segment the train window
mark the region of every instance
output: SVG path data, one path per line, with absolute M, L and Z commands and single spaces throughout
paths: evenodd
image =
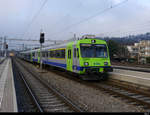
M 77 58 L 79 58 L 79 49 L 77 47 Z
M 60 57 L 60 54 L 58 50 L 56 50 L 55 53 L 55 57 L 58 58 Z
M 50 51 L 49 54 L 50 57 L 53 58 L 65 58 L 65 50 L 53 50 L 55 51 Z
M 55 56 L 55 51 L 51 51 L 52 55 L 52 58 L 56 57 Z
M 48 57 L 50 58 L 50 50 L 48 53 Z
M 58 58 L 61 58 L 61 50 L 58 50 Z
M 69 55 L 70 51 L 68 49 L 68 60 L 70 58 Z
M 48 52 L 46 52 L 46 57 L 48 57 Z
M 53 55 L 53 52 L 51 50 L 50 52 L 50 56 L 52 59 Z
M 54 58 L 56 58 L 56 52 L 57 54 L 56 50 L 52 52 L 54 52 Z
M 65 58 L 65 50 L 61 50 L 61 58 Z
M 74 48 L 74 57 L 76 57 L 76 48 Z
M 68 50 L 68 58 L 71 59 L 71 50 Z

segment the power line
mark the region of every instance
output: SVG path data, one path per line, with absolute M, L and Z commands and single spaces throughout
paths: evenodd
M 111 7 L 104 9 L 104 10 L 97 13 L 87 18 L 82 20 L 67 27 L 62 30 L 64 31 L 60 31 L 51 35 L 51 36 L 56 35 L 58 35 L 59 32 L 59 34 L 73 27 L 85 22 L 93 18 L 106 12 L 121 5 L 127 2 L 129 0 L 125 0 L 121 2 L 112 6 L 111 4 Z
M 48 1 L 49 0 L 45 0 L 38 11 L 37 12 L 33 17 L 31 21 L 28 25 L 26 29 L 25 33 L 24 33 L 22 38 L 24 38 L 24 37 L 28 31 L 32 24 L 36 19 L 40 13 L 41 11 L 44 7 Z
M 72 15 L 72 11 L 68 11 L 70 12 L 68 13 L 60 19 L 54 24 L 51 26 L 53 27 L 57 24 L 62 23 L 63 20 L 66 20 L 66 17 L 70 15 L 71 13 Z M 106 2 L 109 0 L 104 0 Z M 77 9 L 76 8 L 74 9 L 73 10 L 73 11 Z M 79 6 L 78 8 L 80 8 Z

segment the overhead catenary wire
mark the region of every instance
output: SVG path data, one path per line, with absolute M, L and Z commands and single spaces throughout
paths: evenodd
M 39 15 L 42 10 L 45 6 L 48 1 L 49 0 L 44 0 L 44 1 L 41 6 L 37 12 L 33 17 L 31 21 L 28 25 L 25 31 L 25 33 L 24 33 L 22 38 L 24 38 L 26 34 L 30 28 L 31 26 Z
M 100 15 L 108 11 L 121 5 L 127 2 L 129 0 L 125 0 L 121 2 L 114 5 L 111 5 L 110 7 L 103 10 L 97 13 L 82 20 L 67 27 L 62 30 L 52 34 L 51 36 L 58 35 L 61 33 L 62 33 L 67 30 L 78 25 L 87 21 L 93 18 L 95 18 L 95 17 Z

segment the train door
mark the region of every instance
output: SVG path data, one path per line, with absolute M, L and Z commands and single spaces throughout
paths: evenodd
M 77 48 L 75 44 L 73 47 L 73 71 L 76 72 L 77 72 L 77 66 L 79 65 L 78 62 L 78 61 Z
M 72 60 L 73 57 L 72 52 L 73 54 L 72 49 L 72 47 L 68 47 L 67 50 L 67 69 L 68 71 L 72 71 L 73 59 Z

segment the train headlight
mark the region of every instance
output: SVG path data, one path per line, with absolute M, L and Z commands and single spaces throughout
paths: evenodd
M 104 62 L 104 65 L 108 65 L 108 62 Z
M 87 66 L 90 64 L 87 62 L 85 62 L 84 65 Z
M 90 42 L 95 43 L 96 43 L 96 40 L 93 40 Z

